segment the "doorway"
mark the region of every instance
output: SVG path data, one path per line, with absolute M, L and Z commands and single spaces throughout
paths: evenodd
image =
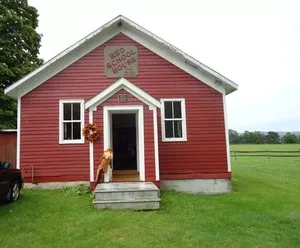
M 136 117 L 136 113 L 112 113 L 111 119 L 112 129 L 112 145 L 114 153 L 113 162 L 113 170 L 137 170 L 137 127 L 136 123 L 137 121 Z
M 145 168 L 144 133 L 144 115 L 143 106 L 103 106 L 103 125 L 104 149 L 112 148 L 114 153 L 114 157 L 112 165 L 113 169 L 113 181 L 118 178 L 117 174 L 122 175 L 122 181 L 132 181 L 131 178 L 123 177 L 124 174 L 130 174 L 134 171 L 134 178 L 140 181 L 145 181 Z M 121 151 L 119 155 L 118 147 L 121 144 L 116 144 L 118 137 L 124 140 L 123 146 L 127 145 L 127 153 L 125 148 L 121 147 Z M 124 160 L 120 159 L 125 156 L 129 156 Z M 128 148 L 132 152 L 130 157 Z M 124 163 L 126 159 L 128 163 Z M 120 137 L 123 133 L 124 136 Z M 115 138 L 115 144 L 113 143 Z M 109 180 L 105 181 L 109 183 Z

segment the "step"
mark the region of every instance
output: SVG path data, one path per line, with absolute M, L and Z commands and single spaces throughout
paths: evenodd
M 98 209 L 107 209 L 105 208 L 114 209 L 135 209 L 133 210 L 159 209 L 160 205 L 159 190 L 152 182 L 127 182 L 117 183 L 111 182 L 113 183 L 106 183 L 98 184 L 94 192 L 95 198 L 94 203 L 94 207 Z
M 123 174 L 121 175 L 126 174 L 132 174 L 137 175 L 140 173 L 136 170 L 113 170 L 113 175 L 118 175 Z
M 152 190 L 154 191 L 130 191 L 112 192 L 95 192 L 95 200 L 116 200 L 129 199 L 127 200 L 134 199 L 143 199 L 154 198 L 159 196 L 158 191 Z
M 125 201 L 98 201 L 94 200 L 94 208 L 99 209 L 103 209 L 122 210 L 156 210 L 160 208 L 160 200 L 157 196 L 157 198 L 151 199 L 144 199 Z
M 126 199 L 128 200 L 139 199 L 143 199 L 154 198 L 159 196 L 159 190 L 153 183 L 137 182 L 128 183 L 130 182 L 122 183 L 111 183 L 99 184 L 96 188 L 94 192 L 96 201 L 103 200 L 122 200 Z
M 104 193 L 108 193 L 123 192 L 148 191 L 159 191 L 159 190 L 156 185 L 151 182 L 119 182 L 117 183 L 111 182 L 109 183 L 101 183 L 97 185 L 94 191 L 94 193 L 99 193 L 97 192 Z
M 113 174 L 112 179 L 113 182 L 124 182 L 135 181 L 139 181 L 140 177 L 139 176 L 139 172 L 136 170 L 113 170 Z

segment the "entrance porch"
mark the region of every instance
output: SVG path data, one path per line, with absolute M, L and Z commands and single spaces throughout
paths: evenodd
M 121 78 L 94 97 L 85 103 L 85 107 L 89 112 L 89 123 L 95 123 L 100 126 L 103 125 L 103 142 L 90 142 L 89 146 L 90 154 L 90 182 L 93 183 L 95 179 L 95 172 L 98 167 L 100 158 L 103 151 L 110 148 L 114 153 L 114 157 L 111 164 L 113 171 L 113 182 L 153 182 L 159 186 L 160 175 L 159 168 L 158 131 L 157 108 L 161 107 L 160 101 L 156 99 L 124 78 Z M 109 175 L 104 175 L 104 182 L 109 182 Z

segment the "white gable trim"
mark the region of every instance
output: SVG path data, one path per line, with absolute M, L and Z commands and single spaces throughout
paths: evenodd
M 120 29 L 116 26 L 111 25 L 118 21 L 118 19 L 116 18 L 101 27 L 82 39 L 42 65 L 32 72 L 28 74 L 12 85 L 5 89 L 4 93 L 14 98 L 21 97 L 25 95 L 32 90 L 61 71 L 69 66 L 73 63 L 107 41 L 115 36 L 120 33 Z
M 143 102 L 150 106 L 155 106 L 159 108 L 160 108 L 160 102 L 147 93 L 124 78 L 121 78 L 107 88 L 105 89 L 97 95 L 88 101 L 87 101 L 85 105 L 85 109 L 92 108 L 97 106 L 103 102 L 108 99 L 120 90 L 124 89 L 137 98 Z
M 122 33 L 139 43 L 146 47 L 153 52 L 157 54 L 178 67 L 184 71 L 191 75 L 223 94 L 223 93 L 228 94 L 238 89 L 238 85 L 233 82 L 212 69 L 196 60 L 179 49 L 175 47 L 138 25 L 130 21 L 130 23 L 126 23 L 122 29 Z
M 6 94 L 14 98 L 21 97 L 29 92 L 44 82 L 94 49 L 121 32 L 138 42 L 149 49 L 193 76 L 212 87 L 220 92 L 228 94 L 238 89 L 238 85 L 215 71 L 186 54 L 179 49 L 175 47 L 133 22 L 123 16 L 119 16 L 101 27 L 53 58 L 37 69 L 4 90 Z

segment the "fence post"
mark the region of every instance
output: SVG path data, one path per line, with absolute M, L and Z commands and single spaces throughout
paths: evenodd
M 237 160 L 236 152 L 234 148 L 234 152 L 235 160 Z
M 268 158 L 270 162 L 270 154 L 267 148 L 266 150 L 268 154 Z

